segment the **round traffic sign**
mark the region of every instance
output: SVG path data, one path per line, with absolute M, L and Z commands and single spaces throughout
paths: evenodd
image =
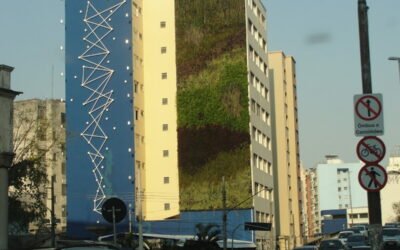
M 376 119 L 380 114 L 382 110 L 382 106 L 380 101 L 379 100 L 379 99 L 372 95 L 364 95 L 366 96 L 363 96 L 356 102 L 355 107 L 355 111 L 358 117 L 362 119 L 362 120 L 369 121 Z
M 101 211 L 102 214 L 104 219 L 109 222 L 113 224 L 113 211 L 114 209 L 115 217 L 115 223 L 117 223 L 121 221 L 125 218 L 127 211 L 126 205 L 125 204 L 121 199 L 114 197 L 108 199 L 103 203 Z
M 362 138 L 357 145 L 357 154 L 360 160 L 366 163 L 378 163 L 384 158 L 386 151 L 385 145 L 382 140 L 377 137 L 373 136 L 368 136 Z
M 360 185 L 366 190 L 370 192 L 375 192 L 379 191 L 386 185 L 387 179 L 387 174 L 384 168 L 381 166 L 377 164 L 373 164 L 371 165 L 367 165 L 363 166 L 359 172 L 358 178 L 359 180 Z

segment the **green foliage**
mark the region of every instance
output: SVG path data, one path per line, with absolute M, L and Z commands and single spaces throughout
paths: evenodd
M 9 195 L 9 217 L 10 229 L 12 229 L 12 233 L 17 233 L 26 230 L 30 222 L 35 222 L 42 223 L 46 213 L 46 207 L 43 201 L 45 200 L 47 194 L 43 187 L 47 182 L 47 176 L 45 170 L 40 164 L 38 160 L 33 159 L 29 160 L 24 160 L 13 165 L 9 171 L 9 189 L 13 191 Z
M 45 203 L 47 196 L 47 187 L 48 183 L 45 162 L 46 158 L 46 154 L 51 148 L 55 146 L 55 142 L 51 143 L 41 143 L 41 139 L 45 139 L 49 125 L 45 119 L 38 120 L 36 113 L 29 109 L 23 108 L 14 111 L 14 123 L 13 140 L 15 156 L 11 167 L 9 171 L 9 214 L 10 234 L 18 234 L 27 230 L 30 223 L 35 223 L 38 228 L 43 227 L 47 208 Z
M 246 64 L 244 53 L 241 49 L 237 49 L 212 62 L 205 70 L 196 75 L 189 77 L 178 90 L 177 100 L 178 112 L 178 127 L 189 127 L 200 128 L 209 125 L 217 125 L 237 131 L 248 131 L 249 114 L 248 113 L 247 75 Z
M 239 0 L 177 0 L 175 6 L 176 6 L 177 60 L 178 82 L 180 82 L 190 75 L 196 74 L 205 68 L 208 62 L 235 48 L 241 47 L 245 47 L 245 31 L 246 21 L 244 7 L 245 9 L 244 0 Z
M 240 148 L 227 152 L 221 152 L 215 159 L 210 161 L 200 168 L 196 175 L 191 174 L 180 170 L 180 184 L 181 210 L 217 209 L 222 207 L 221 195 L 222 189 L 222 176 L 225 176 L 227 187 L 227 207 L 233 207 L 251 196 L 251 182 L 249 156 L 249 145 L 244 145 Z M 239 208 L 248 208 L 252 206 L 250 200 L 240 205 Z
M 395 214 L 395 222 L 400 222 L 400 201 L 398 202 L 396 202 L 392 204 L 392 207 Z

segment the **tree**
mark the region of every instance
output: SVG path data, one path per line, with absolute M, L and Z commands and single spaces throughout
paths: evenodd
M 395 215 L 395 222 L 400 222 L 400 201 L 398 202 L 396 202 L 392 204 L 392 207 L 394 211 Z
M 220 230 L 218 225 L 213 223 L 205 224 L 200 223 L 195 225 L 196 234 L 195 236 L 195 240 L 186 240 L 184 249 L 212 250 L 215 249 L 220 249 L 218 245 L 217 246 L 217 241 L 221 239 L 221 230 Z
M 54 140 L 50 143 L 45 143 L 40 139 L 46 138 L 48 126 L 45 115 L 30 109 L 21 104 L 21 108 L 14 108 L 14 140 L 13 138 L 15 158 L 9 171 L 9 229 L 11 234 L 16 234 L 27 231 L 30 224 L 35 224 L 39 228 L 45 224 L 46 207 L 45 200 L 47 196 L 47 184 L 48 184 L 45 164 L 46 154 L 55 144 Z

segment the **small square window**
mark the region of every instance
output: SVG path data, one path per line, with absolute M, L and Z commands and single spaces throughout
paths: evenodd
M 163 124 L 162 127 L 163 132 L 164 131 L 168 131 L 168 124 Z
M 167 79 L 167 74 L 168 73 L 164 72 L 162 74 L 162 79 Z
M 164 203 L 164 210 L 170 210 L 170 203 Z
M 166 22 L 165 21 L 161 21 L 160 24 L 160 26 L 161 28 L 165 28 L 166 26 Z
M 168 98 L 162 98 L 162 105 L 167 105 L 168 103 Z
M 169 155 L 169 151 L 167 150 L 163 150 L 163 155 L 164 157 L 168 157 Z
M 164 54 L 167 52 L 167 47 L 161 47 L 161 53 Z
M 164 184 L 169 184 L 170 181 L 169 177 L 164 177 Z

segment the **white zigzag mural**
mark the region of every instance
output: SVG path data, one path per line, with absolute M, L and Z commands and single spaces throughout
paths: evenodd
M 97 10 L 95 6 L 88 0 L 84 20 L 87 27 L 88 34 L 83 39 L 87 46 L 85 51 L 78 58 L 83 61 L 81 86 L 91 91 L 90 95 L 83 103 L 84 106 L 89 106 L 89 111 L 88 113 L 90 120 L 86 127 L 81 134 L 92 150 L 87 153 L 93 165 L 93 173 L 98 186 L 95 194 L 93 211 L 101 214 L 101 206 L 106 197 L 104 190 L 102 171 L 103 167 L 101 165 L 104 159 L 102 150 L 108 138 L 101 126 L 102 117 L 104 113 L 113 102 L 113 90 L 108 90 L 107 87 L 114 72 L 114 70 L 106 67 L 102 64 L 110 53 L 103 41 L 113 29 L 107 20 L 127 1 L 125 0 L 103 10 Z

